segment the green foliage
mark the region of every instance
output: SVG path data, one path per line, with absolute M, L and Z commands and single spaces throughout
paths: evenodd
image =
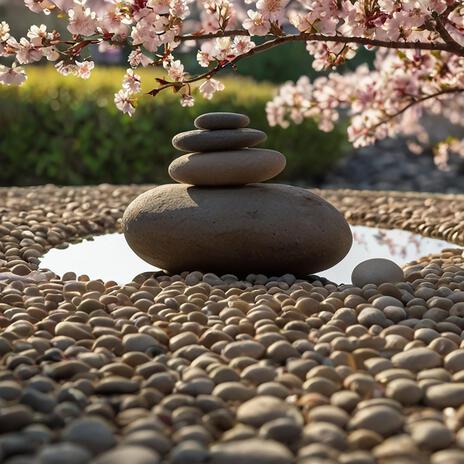
M 168 181 L 167 166 L 178 155 L 171 145 L 171 137 L 178 132 L 191 129 L 193 118 L 204 112 L 221 110 L 244 112 L 250 116 L 253 127 L 266 131 L 269 136 L 266 146 L 283 152 L 287 156 L 288 166 L 281 179 L 300 180 L 307 183 L 322 176 L 342 154 L 346 144 L 343 126 L 329 134 L 321 133 L 311 121 L 287 129 L 269 128 L 266 121 L 265 104 L 272 96 L 275 87 L 265 83 L 258 84 L 245 78 L 230 77 L 225 80 L 226 89 L 210 102 L 199 98 L 194 108 L 182 108 L 176 95 L 164 93 L 155 98 L 143 97 L 133 119 L 123 115 L 113 105 L 113 93 L 118 90 L 124 70 L 117 68 L 97 70 L 89 81 L 84 82 L 75 78 L 63 78 L 50 68 L 32 68 L 27 84 L 20 88 L 0 88 L 0 95 L 0 185 L 28 185 L 44 183 L 69 184 L 73 185 L 103 183 L 147 183 Z M 145 81 L 154 86 L 154 73 L 145 72 Z

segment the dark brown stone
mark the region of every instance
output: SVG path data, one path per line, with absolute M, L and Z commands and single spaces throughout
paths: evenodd
M 339 262 L 348 252 L 352 243 L 351 231 L 343 216 L 331 205 L 321 198 L 306 190 L 290 186 L 273 184 L 252 184 L 245 187 L 205 189 L 185 185 L 169 184 L 145 192 L 130 204 L 123 217 L 123 229 L 129 245 L 141 258 L 154 265 L 171 272 L 194 270 L 240 273 L 259 272 L 271 274 L 298 273 L 314 273 L 328 268 Z

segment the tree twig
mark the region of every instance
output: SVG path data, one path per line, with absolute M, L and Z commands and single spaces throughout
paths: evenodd
M 303 32 L 298 34 L 291 34 L 273 39 L 266 42 L 262 45 L 272 42 L 276 45 L 289 42 L 300 41 L 311 41 L 343 43 L 349 44 L 349 43 L 375 47 L 401 49 L 410 49 L 431 50 L 444 51 L 456 54 L 460 56 L 464 56 L 464 47 L 453 41 L 451 43 L 445 42 L 424 42 L 416 41 L 412 42 L 398 41 L 387 41 L 363 37 L 328 36 L 322 34 L 308 33 Z M 200 34 L 202 33 L 185 35 L 176 37 L 176 40 L 182 42 L 192 40 L 208 40 L 221 37 L 248 36 L 250 35 L 247 30 L 237 30 L 221 31 L 213 33 Z M 265 37 L 276 37 L 271 35 Z M 255 49 L 260 46 L 259 44 Z
M 379 127 L 385 124 L 399 116 L 414 106 L 418 105 L 432 99 L 437 98 L 441 96 L 446 95 L 457 93 L 464 93 L 464 88 L 452 88 L 444 89 L 435 93 L 426 95 L 421 97 L 417 99 L 413 99 L 412 101 L 396 112 L 392 114 L 388 114 L 385 119 L 377 123 L 368 129 L 367 133 L 370 135 L 374 135 L 375 130 Z

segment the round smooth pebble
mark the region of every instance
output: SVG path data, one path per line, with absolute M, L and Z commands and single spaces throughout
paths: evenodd
M 449 447 L 454 440 L 453 434 L 450 429 L 443 424 L 435 420 L 422 420 L 412 425 L 410 434 L 412 438 L 419 447 L 434 451 L 435 451 Z
M 433 407 L 439 408 L 454 407 L 458 407 L 464 404 L 464 383 L 439 383 L 441 384 L 431 386 L 425 391 L 425 396 L 427 404 Z
M 86 464 L 91 461 L 92 455 L 84 448 L 72 443 L 58 443 L 56 444 L 48 445 L 41 449 L 37 456 L 39 464 Z
M 265 439 L 271 439 L 286 444 L 291 444 L 299 441 L 302 431 L 302 425 L 298 423 L 293 419 L 289 417 L 283 417 L 285 418 L 280 418 L 267 422 L 260 428 L 259 435 Z
M 423 391 L 415 381 L 409 379 L 399 378 L 393 380 L 389 382 L 386 388 L 386 396 L 395 400 L 406 406 L 410 406 L 416 404 L 421 400 L 423 395 Z
M 238 341 L 227 344 L 222 352 L 223 356 L 228 359 L 232 359 L 244 356 L 253 358 L 257 359 L 261 357 L 264 353 L 265 349 L 263 345 L 257 341 L 249 340 L 245 340 L 241 341 Z
M 393 283 L 402 282 L 404 279 L 404 274 L 402 269 L 397 264 L 390 260 L 382 258 L 371 258 L 360 263 L 353 269 L 351 278 L 353 285 L 361 288 L 368 284 L 374 284 L 379 285 L 383 283 Z
M 159 455 L 154 451 L 146 447 L 138 446 L 123 445 L 106 452 L 93 461 L 93 464 L 157 464 L 161 461 Z
M 28 407 L 21 405 L 16 405 L 12 406 L 0 407 L 0 433 L 5 433 L 15 431 L 20 429 L 32 423 L 33 421 L 33 415 L 32 410 Z
M 135 351 L 146 352 L 148 349 L 160 346 L 156 339 L 151 336 L 147 334 L 142 334 L 138 333 L 136 334 L 128 334 L 123 337 L 123 345 L 126 351 Z
M 91 451 L 92 453 L 97 454 L 101 453 L 111 448 L 116 445 L 116 439 L 114 434 L 109 425 L 102 419 L 95 417 L 83 417 L 70 423 L 64 431 L 62 435 L 62 439 L 79 445 Z
M 395 367 L 406 369 L 416 372 L 422 370 L 440 367 L 442 363 L 442 358 L 437 352 L 425 347 L 418 348 L 415 348 L 398 353 L 392 357 L 392 361 Z
M 247 115 L 230 112 L 213 112 L 209 113 L 206 113 L 199 116 L 194 120 L 194 125 L 199 129 L 209 130 L 228 129 L 237 129 L 245 127 L 250 124 L 250 120 Z
M 211 447 L 211 458 L 208 464 L 292 464 L 294 460 L 292 453 L 283 445 L 275 441 L 256 438 L 245 440 L 240 440 L 229 442 L 216 444 Z
M 402 414 L 392 407 L 379 405 L 377 406 L 371 406 L 360 409 L 356 411 L 349 424 L 350 429 L 367 429 L 375 432 L 383 436 L 388 436 L 397 432 L 402 428 L 404 421 Z
M 260 427 L 266 423 L 275 419 L 284 418 L 292 418 L 297 424 L 302 424 L 303 420 L 300 412 L 295 407 L 288 403 L 272 396 L 258 396 L 248 401 L 247 401 L 240 405 L 237 411 L 237 420 L 244 424 L 256 427 Z
M 362 309 L 358 316 L 358 320 L 360 324 L 364 325 L 366 327 L 370 327 L 374 325 L 378 325 L 383 326 L 386 322 L 386 317 L 384 313 L 380 310 L 376 308 L 372 307 L 368 307 L 363 309 Z
M 211 131 L 195 130 L 179 133 L 173 137 L 172 142 L 173 146 L 180 151 L 191 152 L 199 152 L 218 151 L 235 150 L 247 147 L 252 147 L 266 140 L 267 136 L 264 132 L 254 129 L 246 128 L 232 130 L 224 129 Z
M 187 440 L 181 442 L 173 448 L 170 457 L 170 464 L 195 464 L 204 463 L 208 461 L 209 457 L 209 451 L 199 443 L 193 440 Z

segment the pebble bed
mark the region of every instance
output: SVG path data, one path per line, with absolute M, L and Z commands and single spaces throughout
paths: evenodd
M 288 274 L 280 277 L 217 275 L 189 271 L 180 275 L 144 274 L 123 286 L 68 273 L 58 278 L 52 271 L 39 270 L 40 257 L 49 249 L 93 235 L 116 231 L 125 206 L 148 186 L 105 186 L 84 188 L 14 188 L 0 189 L 0 462 L 10 464 L 158 464 L 336 464 L 405 463 L 464 464 L 464 253 L 464 196 L 376 192 L 330 191 L 320 192 L 344 213 L 352 224 L 405 229 L 456 243 L 456 247 L 406 265 L 404 283 L 367 285 L 362 288 L 299 278 Z

